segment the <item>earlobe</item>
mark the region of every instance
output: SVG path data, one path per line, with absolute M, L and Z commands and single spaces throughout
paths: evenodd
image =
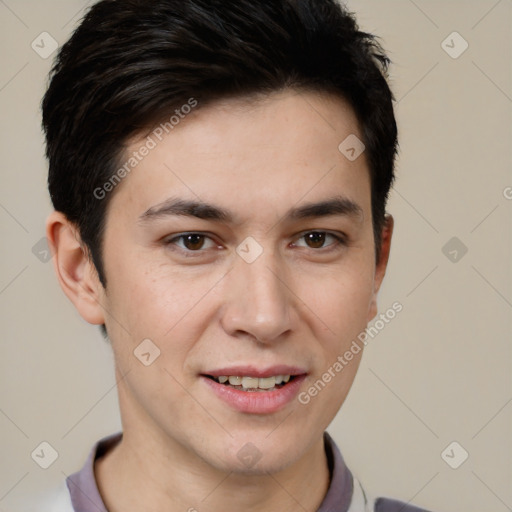
M 104 318 L 103 309 L 100 303 L 103 295 L 103 288 L 97 276 L 97 272 L 82 243 L 77 228 L 60 212 L 53 211 L 46 221 L 46 234 L 50 248 L 53 254 L 54 267 L 61 287 L 66 295 L 71 301 L 84 319 L 91 324 L 104 324 Z
M 378 262 L 377 260 L 374 281 L 374 290 L 369 309 L 368 322 L 372 320 L 377 314 L 378 309 L 377 302 L 377 298 L 379 290 L 385 275 L 389 258 L 394 224 L 394 218 L 388 214 L 386 216 L 384 225 L 382 230 L 381 243 L 381 248 Z

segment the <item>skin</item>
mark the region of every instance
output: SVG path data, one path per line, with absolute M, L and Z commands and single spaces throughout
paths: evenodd
M 54 263 L 61 286 L 84 319 L 93 324 L 106 323 L 114 352 L 124 436 L 120 443 L 95 464 L 95 472 L 100 490 L 109 511 L 219 511 L 231 510 L 266 511 L 317 510 L 328 490 L 329 474 L 321 436 L 345 400 L 355 376 L 362 351 L 306 406 L 295 400 L 273 414 L 240 413 L 217 398 L 198 375 L 227 365 L 248 364 L 263 368 L 280 363 L 302 366 L 309 373 L 300 390 L 305 392 L 342 355 L 377 312 L 377 294 L 386 270 L 394 222 L 388 215 L 383 231 L 380 261 L 375 261 L 369 170 L 364 153 L 352 163 L 337 148 L 350 133 L 363 138 L 352 108 L 340 98 L 324 94 L 286 90 L 256 101 L 230 99 L 197 109 L 168 134 L 117 187 L 109 204 L 104 241 L 104 260 L 107 286 L 104 290 L 74 228 L 61 213 L 53 212 L 47 222 L 47 236 L 54 251 Z M 235 222 L 229 223 L 184 216 L 164 216 L 141 222 L 140 216 L 172 197 L 207 202 L 232 211 Z M 346 197 L 358 205 L 362 214 L 321 216 L 295 220 L 285 219 L 290 209 L 338 196 Z M 134 349 L 147 337 L 162 351 L 153 364 L 145 367 L 133 354 Z M 259 243 L 264 252 L 250 265 L 235 250 L 249 235 Z M 247 468 L 236 455 L 250 441 L 262 456 L 256 465 Z M 330 235 L 312 244 L 304 235 L 313 230 L 346 237 L 343 245 Z M 196 231 L 210 236 L 193 245 L 176 236 Z M 144 139 L 130 141 L 128 152 L 138 149 Z

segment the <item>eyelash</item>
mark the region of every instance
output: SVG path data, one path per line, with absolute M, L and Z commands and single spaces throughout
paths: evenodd
M 164 240 L 164 244 L 170 247 L 175 246 L 171 248 L 180 252 L 186 256 L 184 257 L 196 257 L 207 251 L 209 249 L 204 249 L 192 250 L 184 248 L 178 246 L 176 242 L 183 239 L 188 236 L 194 235 L 201 236 L 213 241 L 211 237 L 204 233 L 198 232 L 186 232 L 188 233 L 183 233 Z M 324 234 L 331 237 L 336 241 L 326 246 L 318 248 L 310 248 L 306 247 L 304 248 L 309 249 L 316 253 L 326 253 L 338 249 L 347 245 L 347 241 L 346 237 L 341 235 L 332 233 L 327 231 L 315 230 L 304 232 L 296 240 L 300 240 L 310 234 Z

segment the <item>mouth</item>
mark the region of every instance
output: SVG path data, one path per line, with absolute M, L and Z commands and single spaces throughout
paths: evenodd
M 201 380 L 206 384 L 206 388 L 231 408 L 243 413 L 266 414 L 274 413 L 293 403 L 303 384 L 308 374 L 303 368 L 286 365 L 278 365 L 265 369 L 259 369 L 252 366 L 241 366 L 219 369 L 200 374 Z
M 283 375 L 279 374 L 274 376 L 264 377 L 221 375 L 220 376 L 204 375 L 206 377 L 218 383 L 241 391 L 252 392 L 267 392 L 281 389 L 294 380 L 298 375 Z

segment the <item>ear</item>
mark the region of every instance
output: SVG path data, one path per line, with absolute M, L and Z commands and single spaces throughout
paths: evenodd
M 97 272 L 82 242 L 77 228 L 60 212 L 53 211 L 49 216 L 46 222 L 46 235 L 53 257 L 54 266 L 61 288 L 74 305 L 81 316 L 88 322 L 92 324 L 104 324 L 104 318 L 103 309 L 100 303 L 104 295 L 104 289 L 98 277 Z
M 367 322 L 371 321 L 377 314 L 378 309 L 377 304 L 377 296 L 385 274 L 389 257 L 394 224 L 394 220 L 392 216 L 388 214 L 385 218 L 385 222 L 382 229 L 381 248 L 379 258 L 376 265 L 374 280 L 374 290 L 370 305 Z

